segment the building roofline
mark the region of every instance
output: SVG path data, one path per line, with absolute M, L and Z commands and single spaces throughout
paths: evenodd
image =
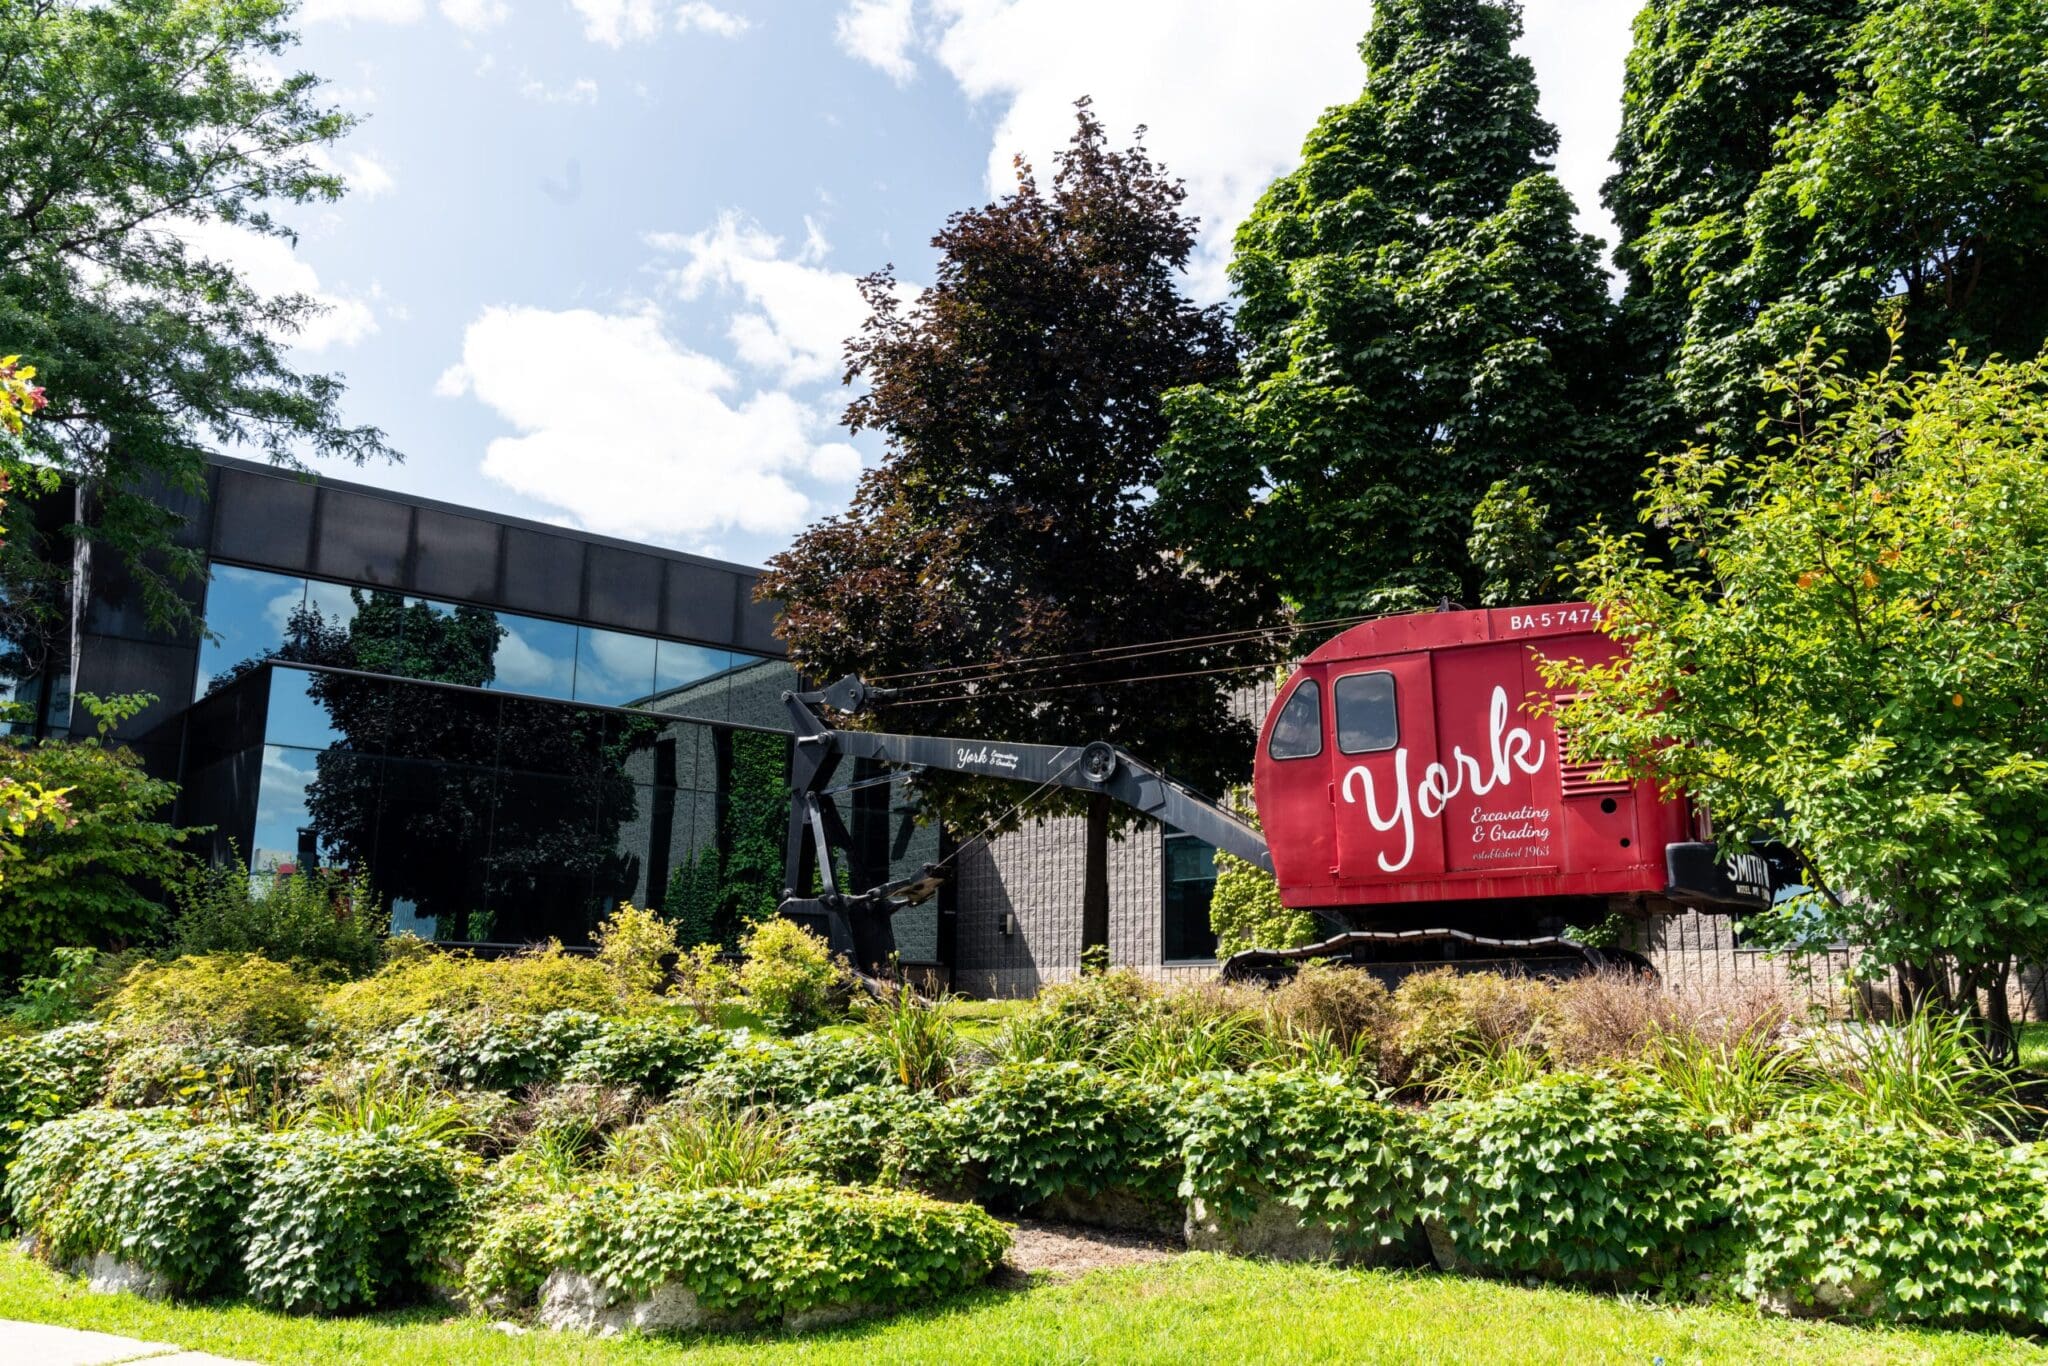
M 337 488 L 347 492 L 412 507 L 419 507 L 589 544 L 628 550 L 758 578 L 763 571 L 760 567 L 715 558 L 653 544 L 593 533 L 521 516 L 512 515 L 336 477 L 308 469 L 302 470 L 210 452 L 207 463 L 249 474 Z

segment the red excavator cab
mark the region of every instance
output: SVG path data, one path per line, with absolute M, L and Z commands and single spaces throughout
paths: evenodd
M 1594 766 L 1564 764 L 1554 721 L 1536 705 L 1555 696 L 1538 669 L 1540 657 L 1611 660 L 1623 647 L 1599 631 L 1597 611 L 1583 603 L 1391 617 L 1352 627 L 1315 650 L 1282 686 L 1263 727 L 1255 765 L 1255 792 L 1284 904 L 1313 909 L 1347 929 L 1394 929 L 1455 922 L 1488 933 L 1552 932 L 1566 922 L 1596 923 L 1608 910 L 1755 909 L 1768 895 L 1759 885 L 1736 885 L 1755 869 L 1719 865 L 1701 821 L 1683 796 L 1664 797 L 1652 781 L 1603 780 Z

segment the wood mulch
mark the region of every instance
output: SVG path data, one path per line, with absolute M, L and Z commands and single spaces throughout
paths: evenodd
M 1186 1251 L 1180 1239 L 1027 1219 L 1016 1220 L 1013 1244 L 998 1278 L 1021 1280 L 1041 1271 L 1063 1279 L 1097 1269 L 1149 1264 L 1166 1260 Z

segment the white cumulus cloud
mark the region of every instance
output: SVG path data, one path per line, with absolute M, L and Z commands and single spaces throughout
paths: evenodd
M 471 394 L 505 420 L 517 434 L 491 440 L 482 463 L 484 474 L 507 487 L 562 510 L 587 529 L 637 539 L 676 543 L 730 528 L 761 534 L 786 534 L 805 524 L 814 505 L 791 481 L 836 458 L 818 455 L 812 436 L 818 417 L 788 394 L 770 389 L 740 399 L 738 379 L 724 363 L 676 345 L 653 316 L 503 306 L 488 309 L 465 329 L 461 362 L 442 375 L 435 389 L 444 396 Z
M 570 0 L 571 7 L 583 18 L 585 38 L 612 47 L 618 47 L 631 40 L 644 40 L 655 37 L 662 23 L 655 0 Z
M 1073 101 L 1086 94 L 1115 142 L 1143 123 L 1149 151 L 1188 186 L 1187 209 L 1203 222 L 1190 285 L 1202 298 L 1222 298 L 1232 233 L 1267 183 L 1298 163 L 1302 141 L 1325 108 L 1357 97 L 1365 74 L 1356 49 L 1370 22 L 1370 8 L 1353 0 L 1292 0 L 1283 7 L 1224 0 L 1182 0 L 1167 23 L 1152 6 L 1083 0 L 915 0 L 852 0 L 835 17 L 838 45 L 902 83 L 911 78 L 919 52 L 935 60 L 971 100 L 995 107 L 986 174 L 991 195 L 1013 188 L 1012 158 L 1022 152 L 1044 178 L 1074 129 Z M 1536 64 L 1544 113 L 1560 127 L 1559 175 L 1577 200 L 1581 227 L 1611 238 L 1613 232 L 1597 200 L 1618 123 L 1622 62 L 1638 0 L 1526 0 L 1523 51 Z
M 859 330 L 868 313 L 854 276 L 820 265 L 829 248 L 818 226 L 807 218 L 804 246 L 785 256 L 782 240 L 733 211 L 722 214 L 713 226 L 695 234 L 658 233 L 647 236 L 651 246 L 686 258 L 667 274 L 667 282 L 684 300 L 695 300 L 711 289 L 736 291 L 748 305 L 729 319 L 728 335 L 741 362 L 776 374 L 784 384 L 814 383 L 839 376 L 844 341 Z
M 500 24 L 508 17 L 509 9 L 504 0 L 439 0 L 439 11 L 448 22 L 467 32 L 484 32 Z
M 699 31 L 726 38 L 737 38 L 750 27 L 749 20 L 703 0 L 688 0 L 676 10 L 676 28 L 682 32 Z
M 250 288 L 265 296 L 303 294 L 322 306 L 323 311 L 308 320 L 299 332 L 287 338 L 293 346 L 310 351 L 354 344 L 375 333 L 379 325 L 369 301 L 351 293 L 324 288 L 314 267 L 295 253 L 290 242 L 219 221 L 181 223 L 175 231 L 190 253 L 236 269 Z
M 307 0 L 295 16 L 306 23 L 363 21 L 404 24 L 417 22 L 425 13 L 425 0 Z
M 581 77 L 563 86 L 551 86 L 537 78 L 528 77 L 521 82 L 518 92 L 522 98 L 539 103 L 577 105 L 597 103 L 599 87 L 595 80 Z
M 912 0 L 853 0 L 836 18 L 836 38 L 840 47 L 849 54 L 876 67 L 900 85 L 908 83 L 914 75 L 916 67 L 912 54 L 915 32 Z

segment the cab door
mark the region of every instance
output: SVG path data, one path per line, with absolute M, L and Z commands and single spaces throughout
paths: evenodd
M 1327 720 L 1322 666 L 1309 666 L 1296 673 L 1281 689 L 1265 723 L 1255 761 L 1255 797 L 1284 905 L 1308 904 L 1313 889 L 1329 887 L 1334 873 L 1331 815 L 1329 802 Z
M 1414 882 L 1441 877 L 1445 864 L 1441 807 L 1422 786 L 1427 768 L 1437 758 L 1431 663 L 1427 653 L 1347 661 L 1327 666 L 1330 721 L 1330 804 L 1334 819 L 1337 879 L 1344 882 Z

